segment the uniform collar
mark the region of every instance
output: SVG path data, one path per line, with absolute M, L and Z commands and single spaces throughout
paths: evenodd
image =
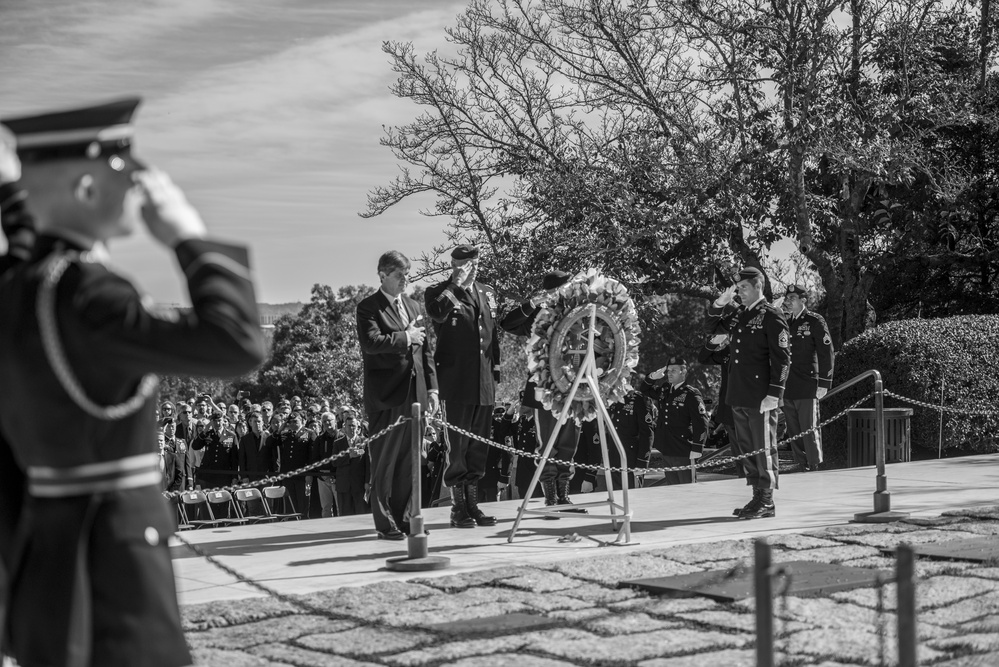
M 747 311 L 757 308 L 761 302 L 765 302 L 765 296 L 761 295 L 757 300 L 747 307 Z

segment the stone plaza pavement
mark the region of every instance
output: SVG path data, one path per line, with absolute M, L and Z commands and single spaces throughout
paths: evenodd
M 880 551 L 901 544 L 923 545 L 999 534 L 999 455 L 888 465 L 887 472 L 893 510 L 910 513 L 909 519 L 888 524 L 851 524 L 854 513 L 872 510 L 875 473 L 873 467 L 783 475 L 777 496 L 777 518 L 740 522 L 730 512 L 749 498 L 740 479 L 634 490 L 629 495 L 634 514 L 632 544 L 611 547 L 610 520 L 584 516 L 553 521 L 529 517 L 511 545 L 506 539 L 519 503 L 509 501 L 488 505 L 501 521 L 495 528 L 449 529 L 446 508 L 425 511 L 431 554 L 450 557 L 451 567 L 440 571 L 404 573 L 385 570 L 385 558 L 404 555 L 407 543 L 376 541 L 369 515 L 188 532 L 180 535 L 227 566 L 279 592 L 283 599 L 267 596 L 216 568 L 179 543 L 172 547 L 185 628 L 197 665 L 243 666 L 425 665 L 547 667 L 574 665 L 634 665 L 656 667 L 756 665 L 753 598 L 721 603 L 702 597 L 666 598 L 618 585 L 623 580 L 752 567 L 754 539 L 767 536 L 775 563 L 804 560 L 894 572 L 894 561 Z M 781 596 L 774 599 L 777 665 L 896 665 L 895 585 L 885 585 L 881 613 L 875 586 L 807 597 Z M 953 667 L 999 665 L 999 562 L 976 563 L 922 559 L 917 560 L 918 664 Z M 573 497 L 576 502 L 599 500 L 599 494 Z

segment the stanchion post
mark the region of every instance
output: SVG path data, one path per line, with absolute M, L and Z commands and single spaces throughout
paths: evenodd
M 385 565 L 389 570 L 406 571 L 420 571 L 442 569 L 449 566 L 451 560 L 446 557 L 428 555 L 428 535 L 425 531 L 421 508 L 422 489 L 421 483 L 423 425 L 421 404 L 417 402 L 412 404 L 411 419 L 411 462 L 412 490 L 410 498 L 409 511 L 410 534 L 407 538 L 407 556 L 388 558 Z
M 911 546 L 902 543 L 896 550 L 897 623 L 898 649 L 898 667 L 914 667 L 918 666 L 917 657 L 917 639 L 915 573 L 915 553 Z
M 755 542 L 755 555 L 754 578 L 757 642 L 757 667 L 774 667 L 773 605 L 772 588 L 772 566 L 771 549 L 765 538 L 758 538 Z

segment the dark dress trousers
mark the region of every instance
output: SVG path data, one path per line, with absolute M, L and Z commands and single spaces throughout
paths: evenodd
M 450 424 L 488 440 L 491 435 L 492 411 L 495 400 L 495 385 L 499 380 L 500 349 L 496 324 L 498 299 L 492 287 L 474 281 L 467 290 L 447 279 L 428 288 L 425 293 L 425 304 L 437 337 L 434 357 L 444 418 Z M 444 481 L 449 487 L 475 483 L 484 476 L 489 445 L 446 428 L 445 433 L 448 450 Z
M 136 665 L 170 667 L 192 663 L 181 628 L 167 539 L 176 525 L 160 490 L 154 400 L 147 400 L 136 412 L 113 421 L 91 415 L 70 398 L 54 373 L 42 345 L 36 309 L 37 296 L 51 253 L 75 250 L 65 242 L 41 236 L 34 259 L 0 280 L 0 310 L 6 319 L 0 330 L 0 386 L 20 388 L 0 400 L 0 423 L 20 469 L 28 473 L 28 495 L 15 544 L 7 625 L 8 647 L 21 665 Z M 176 256 L 186 277 L 193 307 L 190 313 L 149 311 L 134 286 L 99 263 L 82 260 L 71 263 L 59 282 L 53 302 L 66 361 L 89 399 L 101 405 L 115 405 L 133 396 L 144 373 L 238 376 L 253 370 L 265 356 L 246 249 L 205 240 L 187 240 L 176 246 Z M 151 456 L 155 473 L 150 481 L 146 467 Z
M 411 403 L 419 402 L 425 411 L 428 406 L 428 392 L 438 388 L 436 371 L 427 345 L 410 345 L 402 316 L 384 292 L 380 290 L 358 303 L 356 314 L 358 337 L 362 354 L 364 406 L 369 419 L 369 433 L 378 433 L 401 416 L 411 417 Z M 378 531 L 404 530 L 408 524 L 408 506 L 412 492 L 411 445 L 412 421 L 408 422 L 369 444 L 371 475 L 369 498 L 375 527 Z M 402 294 L 407 320 L 414 323 L 420 315 L 416 302 Z

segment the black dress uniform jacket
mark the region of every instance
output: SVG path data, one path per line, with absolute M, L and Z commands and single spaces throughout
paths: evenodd
M 703 437 L 707 429 L 708 417 L 700 392 L 695 388 L 687 384 L 681 384 L 677 389 L 664 380 L 652 381 L 646 379 L 643 385 L 643 393 L 655 399 L 658 405 L 658 422 L 656 426 L 656 445 L 662 455 L 669 457 L 688 457 L 692 451 L 700 452 L 703 448 Z
M 138 665 L 164 667 L 191 663 L 181 629 L 167 541 L 175 523 L 157 484 L 52 497 L 39 492 L 40 476 L 95 464 L 118 471 L 123 458 L 157 456 L 155 400 L 147 400 L 138 411 L 115 421 L 90 416 L 69 397 L 54 372 L 42 346 L 35 304 L 50 252 L 72 249 L 66 242 L 40 236 L 34 259 L 0 279 L 0 312 L 5 313 L 0 333 L 0 386 L 19 388 L 0 400 L 0 423 L 20 468 L 28 472 L 29 494 L 18 530 L 7 629 L 13 654 L 21 664 L 65 665 L 75 658 L 91 665 Z M 250 371 L 263 360 L 264 347 L 245 248 L 203 240 L 185 240 L 175 250 L 189 286 L 192 312 L 153 314 L 131 284 L 99 263 L 74 261 L 63 275 L 55 294 L 56 319 L 68 364 L 90 399 L 102 405 L 119 404 L 133 395 L 144 373 L 238 376 Z M 47 493 L 61 492 L 56 484 Z
M 783 398 L 795 400 L 816 398 L 816 388 L 830 389 L 832 385 L 834 360 L 832 341 L 826 322 L 822 316 L 804 309 L 797 317 L 789 317 L 787 321 L 789 331 L 791 364 Z
M 492 287 L 474 281 L 467 290 L 448 280 L 429 287 L 425 292 L 425 302 L 437 339 L 434 357 L 440 389 L 440 400 L 454 404 L 477 405 L 493 405 L 495 401 L 495 385 L 499 380 L 500 349 L 496 324 L 497 312 L 497 297 Z
M 727 395 L 725 399 L 730 407 L 759 408 L 764 398 L 768 396 L 782 398 L 790 367 L 789 335 L 786 323 L 780 311 L 767 303 L 763 298 L 749 308 L 742 308 L 736 313 L 732 324 Z

